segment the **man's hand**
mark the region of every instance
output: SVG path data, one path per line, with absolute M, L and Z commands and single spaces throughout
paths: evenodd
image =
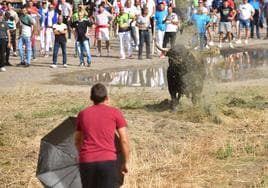
M 10 48 L 11 48 L 11 42 L 8 42 L 8 43 L 7 47 Z
M 123 165 L 122 163 L 121 172 L 123 175 L 127 175 L 129 170 L 128 168 L 128 164 L 126 163 L 124 163 Z

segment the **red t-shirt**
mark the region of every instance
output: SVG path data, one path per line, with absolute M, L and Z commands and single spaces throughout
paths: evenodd
M 116 160 L 115 135 L 115 130 L 119 128 L 126 127 L 127 125 L 126 121 L 124 118 L 122 113 L 117 109 L 104 104 L 97 104 L 99 105 L 94 105 L 87 108 L 81 111 L 78 115 L 76 124 L 77 126 L 77 131 L 82 131 L 83 140 L 79 154 L 79 159 L 80 163 L 86 163 L 91 162 L 112 160 Z

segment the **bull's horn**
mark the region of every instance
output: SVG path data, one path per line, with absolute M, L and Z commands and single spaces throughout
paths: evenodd
M 157 45 L 159 44 L 156 44 L 156 48 L 161 51 L 164 52 L 168 52 L 169 50 L 169 48 L 163 48 L 159 46 Z

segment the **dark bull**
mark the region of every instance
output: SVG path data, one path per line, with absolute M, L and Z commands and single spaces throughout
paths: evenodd
M 190 98 L 193 104 L 197 103 L 203 88 L 203 84 L 205 77 L 205 68 L 203 58 L 199 57 L 190 50 L 185 47 L 181 45 L 177 45 L 171 49 L 165 49 L 156 47 L 168 56 L 169 68 L 168 66 L 167 73 L 168 88 L 171 98 L 171 106 L 172 110 L 176 111 L 176 105 L 179 101 L 183 94 Z

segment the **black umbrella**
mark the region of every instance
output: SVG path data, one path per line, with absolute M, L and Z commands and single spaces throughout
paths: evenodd
M 41 139 L 41 142 L 39 156 L 36 175 L 37 177 L 45 187 L 62 188 L 82 188 L 80 177 L 78 164 L 77 157 L 77 151 L 74 144 L 74 140 L 75 124 L 76 118 L 70 117 L 65 119 L 61 124 Z M 117 150 L 118 166 L 119 167 L 121 163 L 122 158 L 119 145 L 119 140 L 117 136 L 115 141 Z M 123 176 L 121 175 L 118 181 L 121 186 L 123 183 Z

